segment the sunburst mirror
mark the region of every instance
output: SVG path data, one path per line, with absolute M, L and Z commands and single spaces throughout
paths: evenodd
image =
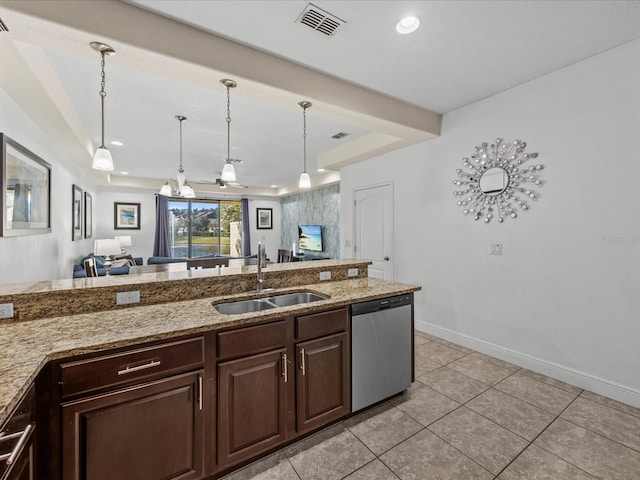
M 530 208 L 528 201 L 538 199 L 538 194 L 535 189 L 544 185 L 538 173 L 544 168 L 541 164 L 522 165 L 538 157 L 538 153 L 525 153 L 526 143 L 520 139 L 509 143 L 498 137 L 493 144 L 483 143 L 475 148 L 475 153 L 462 159 L 465 169 L 456 169 L 458 179 L 452 183 L 463 189 L 452 192 L 455 196 L 464 198 L 457 200 L 457 205 L 463 207 L 463 215 L 471 215 L 476 221 L 482 218 L 486 224 L 496 217 L 498 222 L 502 223 L 506 217 L 517 218 L 518 210 L 526 211 Z

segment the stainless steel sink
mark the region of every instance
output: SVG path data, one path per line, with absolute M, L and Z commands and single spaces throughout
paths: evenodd
M 214 304 L 214 308 L 219 312 L 223 314 L 229 315 L 249 313 L 280 307 L 292 306 L 327 299 L 327 297 L 310 292 L 297 292 L 288 294 L 274 295 L 269 297 L 246 300 L 241 300 L 223 303 Z
M 299 293 L 294 293 L 278 295 L 270 297 L 267 300 L 273 303 L 279 307 L 289 306 L 323 300 L 328 298 L 314 293 L 308 292 L 297 292 Z

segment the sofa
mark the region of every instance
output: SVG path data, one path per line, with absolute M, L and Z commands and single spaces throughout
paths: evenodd
M 73 278 L 86 278 L 86 275 L 84 267 L 84 262 L 86 259 L 93 258 L 95 259 L 98 275 L 99 276 L 106 276 L 106 269 L 104 265 L 105 261 L 105 256 L 97 256 L 92 253 L 81 259 L 79 263 L 73 266 Z M 113 266 L 110 270 L 110 275 L 121 275 L 129 273 L 129 265 L 123 266 Z M 143 257 L 133 257 L 129 256 L 119 256 L 121 257 L 133 260 L 136 265 L 143 265 Z

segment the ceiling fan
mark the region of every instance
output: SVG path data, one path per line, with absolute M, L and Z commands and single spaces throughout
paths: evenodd
M 240 183 L 234 182 L 229 182 L 225 181 L 220 178 L 216 178 L 215 181 L 211 180 L 203 179 L 198 183 L 216 184 L 222 189 L 229 187 L 234 188 L 248 188 L 247 186 L 239 184 Z

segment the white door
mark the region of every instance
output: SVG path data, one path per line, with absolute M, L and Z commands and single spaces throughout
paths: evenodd
M 354 190 L 354 258 L 373 261 L 368 270 L 368 276 L 393 281 L 393 207 L 392 202 L 393 196 L 392 183 Z

